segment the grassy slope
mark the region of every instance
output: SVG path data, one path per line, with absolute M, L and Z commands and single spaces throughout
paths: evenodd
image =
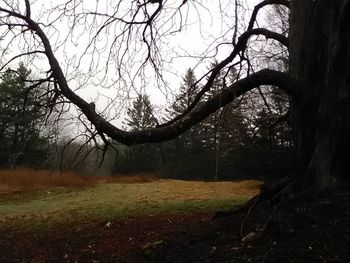
M 22 222 L 60 222 L 64 220 L 85 222 L 85 220 L 98 219 L 108 220 L 116 217 L 121 219 L 132 216 L 168 212 L 184 212 L 207 211 L 229 207 L 233 204 L 242 202 L 258 191 L 258 183 L 251 181 L 237 183 L 229 182 L 206 183 L 202 182 L 191 182 L 171 180 L 159 180 L 146 183 L 98 183 L 94 186 L 81 190 L 73 190 L 61 187 L 39 192 L 23 200 L 19 201 L 7 200 L 0 201 L 0 221 L 8 223 L 20 220 Z

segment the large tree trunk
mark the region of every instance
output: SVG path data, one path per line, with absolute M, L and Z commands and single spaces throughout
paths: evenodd
M 301 185 L 298 185 L 314 192 L 322 192 L 326 190 L 333 190 L 343 185 L 348 178 L 348 162 L 350 154 L 350 26 L 350 0 L 338 0 L 334 1 L 324 0 L 293 0 L 291 7 L 290 50 L 290 69 L 293 76 L 303 81 L 302 96 L 295 103 L 295 116 L 297 124 L 297 139 L 299 164 L 302 171 Z

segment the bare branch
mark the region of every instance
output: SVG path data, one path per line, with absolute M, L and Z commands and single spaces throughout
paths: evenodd
M 35 50 L 37 51 L 26 52 L 19 54 L 15 56 L 10 59 L 1 67 L 0 68 L 0 72 L 4 69 L 12 62 L 17 59 L 22 57 L 25 56 L 41 53 L 41 54 L 45 54 L 45 52 L 43 51 Z
M 268 30 L 264 28 L 255 28 L 257 29 L 252 29 L 248 31 L 247 30 L 244 34 L 246 33 L 251 36 L 254 35 L 263 35 L 268 39 L 273 39 L 279 42 L 288 48 L 289 47 L 289 43 L 288 38 L 281 34 Z
M 287 74 L 271 70 L 262 70 L 236 82 L 230 89 L 224 90 L 217 96 L 209 100 L 192 112 L 187 111 L 181 116 L 187 116 L 169 127 L 159 128 L 137 132 L 126 132 L 119 129 L 107 121 L 90 107 L 90 104 L 73 92 L 69 87 L 63 72 L 52 50 L 49 40 L 37 23 L 30 19 L 26 18 L 29 28 L 33 30 L 41 39 L 45 48 L 45 52 L 50 64 L 52 72 L 64 96 L 78 107 L 87 117 L 90 122 L 95 126 L 97 130 L 122 143 L 130 145 L 135 143 L 158 142 L 174 138 L 215 111 L 224 106 L 238 96 L 259 85 L 273 85 L 281 87 L 288 93 L 294 95 L 296 94 L 294 82 Z M 210 88 L 215 78 L 222 68 L 231 62 L 238 52 L 244 50 L 250 36 L 263 31 L 258 31 L 254 30 L 248 31 L 241 35 L 232 53 L 224 60 L 218 64 L 212 72 L 205 87 L 201 92 L 203 94 L 205 90 Z M 193 103 L 194 107 L 200 99 L 201 93 L 196 97 L 197 102 Z
M 26 0 L 26 16 L 14 11 L 5 9 L 0 7 L 0 11 L 19 20 L 25 21 L 28 29 L 30 29 L 40 43 L 40 47 L 44 49 L 41 53 L 45 53 L 50 66 L 50 71 L 59 90 L 54 91 L 63 96 L 76 105 L 87 118 L 95 127 L 97 132 L 106 144 L 105 135 L 110 137 L 122 143 L 130 145 L 133 144 L 151 142 L 158 142 L 174 138 L 205 118 L 212 113 L 229 103 L 234 99 L 252 89 L 261 85 L 274 85 L 283 89 L 292 96 L 297 97 L 298 93 L 296 82 L 286 73 L 266 69 L 252 74 L 243 79 L 237 81 L 228 88 L 221 90 L 219 94 L 204 103 L 201 102 L 204 94 L 212 87 L 215 80 L 220 73 L 225 67 L 229 67 L 238 55 L 242 61 L 243 54 L 247 47 L 248 42 L 251 36 L 258 35 L 262 35 L 268 38 L 276 40 L 288 47 L 288 39 L 284 36 L 264 28 L 253 28 L 257 13 L 260 8 L 268 4 L 275 4 L 275 3 L 287 5 L 290 2 L 281 0 L 267 0 L 258 5 L 254 10 L 251 21 L 246 31 L 238 38 L 237 43 L 232 43 L 233 49 L 231 53 L 211 70 L 208 78 L 205 84 L 194 100 L 184 112 L 171 121 L 156 128 L 143 131 L 131 132 L 127 132 L 117 128 L 106 119 L 102 114 L 98 114 L 90 104 L 71 89 L 68 83 L 68 79 L 56 57 L 50 42 L 50 36 L 45 34 L 41 24 L 31 19 L 30 14 L 30 5 L 28 0 Z M 163 1 L 146 1 L 142 4 L 137 6 L 135 15 L 132 18 L 132 21 L 137 18 L 136 14 L 142 12 L 145 19 L 144 27 L 137 29 L 135 34 L 139 34 L 140 38 L 147 47 L 148 52 L 143 60 L 151 63 L 155 69 L 162 64 L 151 55 L 151 48 L 155 49 L 155 35 L 157 35 L 157 29 L 152 26 L 157 17 L 162 10 Z M 130 44 L 130 34 L 133 32 L 127 23 L 121 29 L 123 38 L 127 44 Z M 111 16 L 101 26 L 91 43 L 98 40 L 97 36 L 101 33 L 104 28 L 114 21 L 122 21 Z M 148 2 L 158 4 L 158 7 L 151 13 L 147 6 Z M 124 61 L 124 55 L 123 53 L 120 61 Z M 155 54 L 161 54 L 156 49 Z M 124 49 L 126 54 L 128 49 Z

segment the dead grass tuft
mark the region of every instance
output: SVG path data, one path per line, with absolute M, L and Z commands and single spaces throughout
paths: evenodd
M 137 183 L 145 183 L 157 181 L 161 179 L 161 178 L 156 176 L 149 173 L 137 173 L 139 174 L 127 175 L 122 175 L 106 176 L 102 176 L 96 177 L 96 180 L 103 183 L 105 182 L 108 183 L 124 183 L 128 184 Z

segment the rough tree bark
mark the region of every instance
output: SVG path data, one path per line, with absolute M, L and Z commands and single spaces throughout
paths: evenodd
M 350 155 L 350 35 L 350 0 L 344 0 L 331 1 L 325 0 L 315 0 L 311 1 L 299 0 L 292 0 L 291 5 L 291 18 L 289 42 L 290 46 L 290 71 L 292 76 L 298 79 L 303 83 L 300 91 L 301 95 L 295 102 L 295 116 L 296 120 L 298 153 L 301 177 L 298 188 L 307 189 L 315 193 L 321 193 L 325 191 L 339 189 L 349 178 L 349 170 L 347 162 Z

